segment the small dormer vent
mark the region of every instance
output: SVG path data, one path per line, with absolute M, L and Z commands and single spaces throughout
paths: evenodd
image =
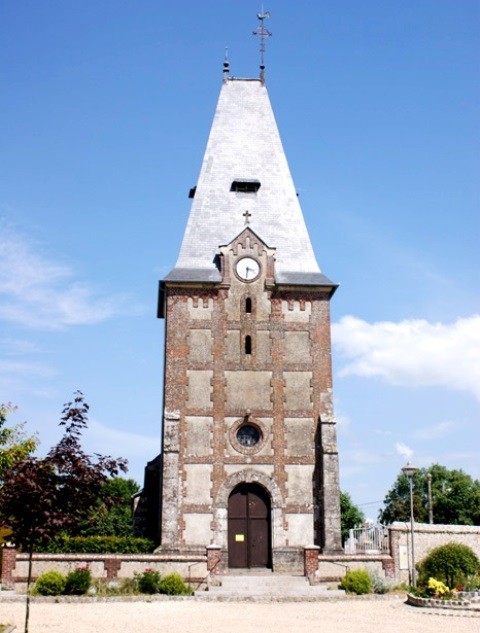
M 256 193 L 259 189 L 261 185 L 260 181 L 253 179 L 237 179 L 232 182 L 230 191 L 234 192 L 251 193 Z

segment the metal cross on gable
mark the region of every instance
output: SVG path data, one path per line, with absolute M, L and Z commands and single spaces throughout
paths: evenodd
M 249 224 L 250 222 L 250 218 L 252 215 L 247 209 L 243 214 L 243 215 L 245 218 L 245 225 Z

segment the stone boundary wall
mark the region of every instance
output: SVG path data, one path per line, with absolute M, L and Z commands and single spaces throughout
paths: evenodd
M 377 575 L 395 582 L 395 575 L 394 562 L 391 556 L 387 554 L 368 555 L 364 554 L 349 554 L 342 556 L 330 556 L 320 554 L 318 558 L 319 562 L 314 578 L 316 582 L 335 582 L 340 580 L 349 571 L 360 569 L 365 569 L 379 574 Z
M 135 573 L 143 573 L 147 567 L 156 570 L 163 576 L 169 573 L 178 572 L 187 582 L 198 583 L 203 581 L 209 573 L 207 555 L 161 555 L 155 554 L 145 555 L 127 554 L 123 555 L 113 554 L 56 554 L 42 553 L 33 555 L 32 579 L 33 583 L 42 573 L 54 569 L 65 575 L 78 567 L 88 564 L 94 578 L 102 578 L 108 581 L 114 581 L 133 577 Z M 25 591 L 28 574 L 28 554 L 18 553 L 14 547 L 3 547 L 2 552 L 2 585 L 6 588 Z
M 415 562 L 417 563 L 424 559 L 433 548 L 452 542 L 459 543 L 469 546 L 480 559 L 480 526 L 444 525 L 414 523 L 414 538 Z M 400 582 L 409 582 L 409 571 L 411 547 L 411 536 L 410 523 L 394 522 L 389 528 L 390 551 L 395 567 L 395 581 Z
M 389 536 L 390 552 L 382 554 L 347 554 L 343 556 L 329 556 L 318 554 L 319 565 L 314 577 L 316 581 L 332 581 L 340 579 L 347 571 L 361 568 L 377 572 L 381 576 L 395 583 L 410 583 L 410 574 L 411 540 L 410 523 L 403 523 L 397 522 L 388 526 Z M 420 562 L 434 548 L 452 542 L 461 543 L 470 547 L 480 559 L 480 526 L 437 525 L 414 523 L 415 563 Z
M 93 554 L 51 554 L 45 553 L 33 555 L 33 581 L 44 571 L 55 569 L 65 574 L 80 566 L 89 564 L 93 577 L 113 581 L 129 578 L 150 568 L 157 570 L 162 576 L 177 571 L 187 582 L 202 583 L 210 574 L 210 579 L 227 571 L 226 554 L 219 546 L 210 545 L 205 550 L 180 554 L 166 551 L 162 553 L 145 555 Z M 410 523 L 394 523 L 389 528 L 390 553 L 379 553 L 375 555 L 360 554 L 332 555 L 319 554 L 316 545 L 304 548 L 304 572 L 313 582 L 338 580 L 349 570 L 361 568 L 375 570 L 382 576 L 396 583 L 411 581 L 409 575 L 411 544 Z M 480 526 L 435 525 L 415 523 L 414 527 L 415 535 L 415 562 L 419 562 L 434 548 L 453 541 L 467 545 L 480 557 Z M 18 553 L 14 547 L 2 547 L 2 583 L 6 588 L 25 589 L 28 571 L 28 555 Z

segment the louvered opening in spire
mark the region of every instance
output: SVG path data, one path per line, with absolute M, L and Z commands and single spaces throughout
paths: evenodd
M 260 189 L 261 185 L 260 181 L 253 179 L 235 179 L 231 185 L 230 191 L 234 192 L 249 193 L 255 193 Z

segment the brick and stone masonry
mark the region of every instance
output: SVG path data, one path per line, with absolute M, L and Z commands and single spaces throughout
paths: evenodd
M 330 300 L 337 287 L 318 267 L 280 139 L 264 80 L 231 79 L 227 67 L 197 186 L 191 189 L 192 205 L 177 263 L 161 283 L 158 315 L 165 318 L 165 357 L 161 511 L 158 533 L 161 553 L 191 553 L 212 546 L 219 548 L 215 568 L 265 566 L 275 569 L 304 570 L 304 547 L 314 544 L 324 553 L 341 553 L 338 455 L 333 404 L 330 329 Z

